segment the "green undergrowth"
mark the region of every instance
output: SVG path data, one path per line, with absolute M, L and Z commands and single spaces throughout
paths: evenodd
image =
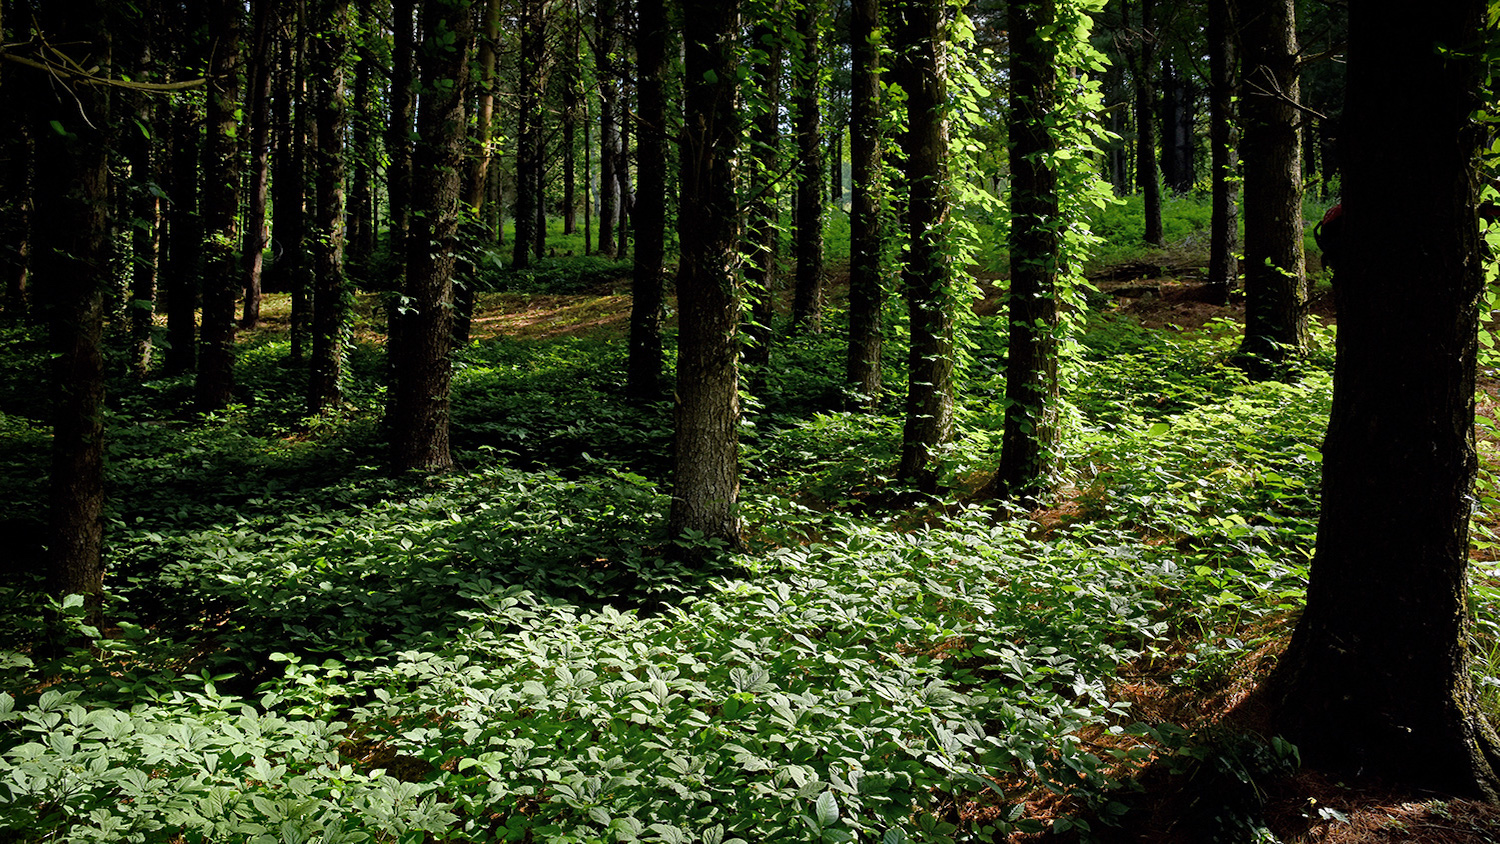
M 954 488 L 900 510 L 885 503 L 901 434 L 898 415 L 866 417 L 839 410 L 834 334 L 787 348 L 765 396 L 747 396 L 745 501 L 750 548 L 692 569 L 664 530 L 670 405 L 630 406 L 618 392 L 623 353 L 598 341 L 488 342 L 464 351 L 456 372 L 454 415 L 460 470 L 438 478 L 385 473 L 376 367 L 357 367 L 348 416 L 308 431 L 286 425 L 296 375 L 268 351 L 241 361 L 254 400 L 210 421 L 185 414 L 171 385 L 118 398 L 111 424 L 108 627 L 87 629 L 76 602 L 51 607 L 24 574 L 0 587 L 0 631 L 20 648 L 0 652 L 0 837 L 31 841 L 167 841 L 986 842 L 1016 831 L 1089 827 L 1081 818 L 1028 816 L 1028 799 L 1049 790 L 1098 820 L 1126 811 L 1115 797 L 1149 756 L 1182 747 L 1183 726 L 1149 720 L 1121 696 L 1120 684 L 1142 679 L 1206 697 L 1243 678 L 1248 656 L 1283 634 L 1298 606 L 1314 537 L 1319 443 L 1331 392 L 1324 352 L 1292 383 L 1251 384 L 1223 365 L 1234 347 L 1227 327 L 1164 335 L 1119 321 L 1096 323 L 1079 349 L 1068 399 L 1065 491 L 1048 519 L 964 501 L 961 482 L 996 459 L 998 394 L 983 361 L 958 413 L 963 431 L 946 458 Z M 39 523 L 46 432 L 9 403 L 0 408 L 0 469 L 13 532 Z M 49 612 L 69 617 L 94 646 L 51 657 L 30 648 Z

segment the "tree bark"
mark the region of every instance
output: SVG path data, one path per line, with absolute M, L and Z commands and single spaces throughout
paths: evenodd
M 276 0 L 255 0 L 252 4 L 252 39 L 247 76 L 249 97 L 248 118 L 250 123 L 248 197 L 241 259 L 244 301 L 240 324 L 242 328 L 252 328 L 259 324 L 262 287 L 263 254 L 267 239 L 266 216 L 269 180 L 270 124 L 269 103 L 272 79 L 271 68 L 274 57 L 271 51 L 271 36 Z
M 1208 283 L 1210 298 L 1217 304 L 1226 304 L 1238 278 L 1239 226 L 1239 204 L 1238 159 L 1239 131 L 1236 111 L 1238 50 L 1236 37 L 1239 0 L 1208 0 L 1208 37 L 1210 52 L 1210 129 L 1212 181 L 1210 251 Z
M 201 113 L 190 97 L 182 97 L 172 112 L 172 128 L 170 200 L 168 206 L 168 255 L 163 274 L 167 298 L 167 350 L 165 360 L 165 371 L 169 376 L 192 372 L 196 365 L 196 310 L 199 293 L 203 252 L 203 220 L 199 213 L 199 158 L 202 147 L 200 121 Z
M 1245 78 L 1242 87 L 1245 243 L 1245 335 L 1239 352 L 1241 363 L 1252 377 L 1260 379 L 1281 376 L 1287 363 L 1307 348 L 1306 292 L 1301 201 L 1302 197 L 1297 104 L 1299 97 L 1294 0 L 1241 0 Z
M 465 107 L 469 88 L 468 56 L 475 30 L 466 0 L 423 0 L 422 32 L 452 31 L 454 38 L 446 43 L 430 38 L 423 44 L 420 65 L 424 95 L 418 116 L 413 173 L 413 191 L 405 291 L 407 311 L 401 316 L 401 345 L 395 361 L 395 381 L 389 415 L 394 466 L 398 470 L 442 471 L 452 467 L 449 434 L 450 421 L 452 280 L 458 231 L 461 178 L 467 122 Z
M 636 244 L 633 279 L 627 392 L 637 400 L 652 401 L 660 395 L 663 361 L 661 330 L 665 307 L 665 282 L 664 275 L 668 162 L 666 77 L 668 66 L 668 24 L 665 0 L 639 0 L 637 49 L 639 113 L 637 151 L 640 200 L 636 208 Z
M 0 105 L 4 109 L 3 125 L 5 149 L 0 171 L 0 194 L 12 199 L 0 206 L 0 284 L 4 289 L 4 300 L 0 310 L 7 317 L 20 318 L 26 316 L 28 309 L 28 286 L 31 257 L 33 184 L 32 178 L 33 138 L 28 111 L 20 86 L 7 82 L 0 89 Z
M 240 103 L 239 71 L 242 4 L 234 0 L 213 0 L 208 12 L 212 51 L 207 99 L 207 133 L 203 166 L 203 206 L 206 240 L 199 361 L 196 385 L 197 407 L 204 413 L 226 409 L 233 399 L 235 352 L 235 307 L 242 280 L 238 250 L 241 244 L 239 220 L 240 174 L 238 131 Z
M 48 553 L 48 589 L 53 596 L 85 595 L 93 622 L 97 624 L 103 591 L 101 548 L 103 528 L 104 376 L 101 345 L 104 317 L 104 291 L 109 284 L 107 140 L 103 129 L 109 125 L 108 100 L 103 89 L 86 85 L 68 90 L 39 78 L 30 87 L 32 130 L 39 140 L 35 149 L 35 273 L 48 320 L 53 361 L 53 426 Z M 80 0 L 75 5 L 43 4 L 37 10 L 36 23 L 51 43 L 68 45 L 69 56 L 84 67 L 107 60 L 106 8 L 102 0 Z
M 488 241 L 485 223 L 486 200 L 489 194 L 492 151 L 491 145 L 496 75 L 496 43 L 499 37 L 501 9 L 500 0 L 487 0 L 484 17 L 484 30 L 478 41 L 479 90 L 476 99 L 476 114 L 474 122 L 474 150 L 469 160 L 464 191 L 470 235 L 476 242 Z M 463 261 L 465 280 L 457 286 L 454 319 L 454 343 L 461 346 L 470 342 L 473 315 L 477 296 L 478 271 L 470 261 Z M 523 43 L 522 62 L 527 61 L 526 55 L 536 45 Z
M 739 319 L 737 201 L 732 166 L 741 134 L 735 60 L 740 0 L 684 0 L 686 125 L 681 140 L 680 263 L 678 282 L 680 325 L 672 504 L 669 525 L 672 535 L 718 540 L 732 548 L 740 547 L 738 428 L 740 420 L 737 331 Z
M 412 137 L 416 103 L 414 81 L 416 0 L 392 0 L 392 63 L 389 94 L 391 114 L 385 137 L 385 144 L 389 161 L 387 168 L 387 191 L 390 217 L 388 245 L 392 290 L 384 296 L 387 327 L 387 354 L 393 375 L 395 361 L 401 357 L 403 319 L 400 313 L 407 269 L 408 237 L 412 196 Z
M 943 53 L 946 42 L 941 7 L 915 0 L 897 2 L 894 35 L 899 84 L 907 91 L 907 132 L 901 137 L 909 196 L 906 221 L 910 241 L 907 262 L 903 275 L 911 335 L 908 362 L 909 379 L 899 477 L 926 492 L 935 492 L 938 484 L 937 451 L 952 439 L 953 420 L 954 303 L 952 289 L 954 264 L 945 247 L 951 227 L 949 178 L 947 168 L 948 147 L 947 82 Z
M 1054 43 L 1043 34 L 1055 22 L 1055 0 L 1030 0 L 1010 5 L 1011 83 L 1012 94 L 1008 125 L 1012 166 L 1010 251 L 1011 273 L 1009 296 L 1010 319 L 1006 377 L 1006 406 L 1000 466 L 984 493 L 1032 504 L 1051 489 L 1055 468 L 1059 394 L 1058 379 L 1059 318 L 1057 295 L 1059 232 L 1059 198 L 1053 161 L 1057 146 L 1048 128 L 1056 108 L 1057 78 Z
M 880 46 L 879 0 L 853 0 L 850 32 L 852 65 L 851 90 L 850 152 L 852 170 L 851 251 L 849 290 L 849 342 L 846 363 L 846 379 L 855 408 L 874 411 L 881 395 L 882 314 L 885 295 L 882 267 L 883 237 L 880 208 L 884 188 L 881 157 Z
M 795 124 L 794 129 L 798 154 L 794 240 L 796 265 L 791 326 L 792 333 L 820 333 L 824 301 L 823 261 L 824 191 L 824 151 L 820 125 L 820 97 L 821 91 L 820 42 L 824 9 L 823 0 L 805 0 L 796 12 L 796 26 L 800 47 L 796 55 L 791 86 Z
M 598 197 L 599 221 L 597 236 L 597 252 L 612 259 L 616 256 L 615 228 L 618 215 L 619 195 L 616 177 L 615 156 L 619 155 L 619 132 L 616 114 L 618 94 L 618 84 L 614 78 L 615 70 L 611 57 L 618 45 L 616 11 L 616 0 L 597 0 L 596 7 L 597 36 L 596 41 L 596 71 L 598 78 L 600 117 L 599 193 Z
M 320 0 L 317 18 L 319 34 L 314 54 L 314 74 L 317 89 L 316 230 L 312 251 L 314 277 L 312 349 L 309 368 L 307 411 L 312 418 L 338 411 L 342 404 L 348 293 L 344 267 L 346 150 L 344 140 L 347 124 L 346 69 L 350 20 L 350 0 Z
M 529 267 L 535 251 L 537 209 L 539 205 L 538 191 L 541 167 L 540 92 L 540 61 L 541 3 L 536 0 L 522 0 L 520 7 L 520 36 L 522 44 L 518 57 L 519 66 L 517 127 L 515 229 L 513 248 L 513 266 L 519 268 Z
M 358 277 L 364 277 L 376 248 L 377 206 L 375 191 L 375 168 L 377 152 L 374 141 L 375 104 L 374 99 L 374 60 L 364 45 L 370 43 L 367 39 L 355 47 L 359 60 L 354 64 L 353 99 L 347 122 L 350 133 L 345 167 L 352 170 L 348 185 L 348 202 L 345 225 L 346 233 L 346 266 L 351 267 Z M 370 0 L 360 0 L 355 5 L 359 33 L 369 32 L 375 20 Z M 346 43 L 352 40 L 346 35 Z
M 134 92 L 126 99 L 140 127 L 127 127 L 121 149 L 131 169 L 130 200 L 131 264 L 128 303 L 131 348 L 129 365 L 132 377 L 142 381 L 149 375 L 153 356 L 153 334 L 162 228 L 161 202 L 155 184 L 160 181 L 161 158 L 154 153 L 152 139 L 156 133 L 157 99 L 143 92 Z M 135 57 L 137 75 L 148 74 L 153 61 L 145 39 L 141 40 L 139 53 Z
M 1422 6 L 1384 0 L 1351 7 L 1344 151 L 1344 226 L 1338 285 L 1339 328 L 1332 414 L 1324 447 L 1323 503 L 1305 611 L 1270 682 L 1276 728 L 1298 745 L 1305 764 L 1338 774 L 1375 776 L 1420 791 L 1500 800 L 1496 738 L 1476 704 L 1471 681 L 1467 597 L 1468 533 L 1476 464 L 1474 434 L 1477 333 L 1484 272 L 1476 215 L 1481 127 L 1469 117 L 1480 107 L 1480 67 L 1473 57 L 1441 46 L 1478 43 L 1487 4 L 1476 0 Z

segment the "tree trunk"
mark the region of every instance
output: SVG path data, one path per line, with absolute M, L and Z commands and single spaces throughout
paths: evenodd
M 387 191 L 390 214 L 388 250 L 392 289 L 385 297 L 387 328 L 387 357 L 392 371 L 401 354 L 402 340 L 400 334 L 404 321 L 400 314 L 400 300 L 405 284 L 412 191 L 412 136 L 416 102 L 414 87 L 415 25 L 416 0 L 392 0 L 393 18 L 392 66 L 389 96 L 391 112 L 385 142 L 389 162 L 387 166 Z
M 156 133 L 157 98 L 135 91 L 127 99 L 141 130 L 130 126 L 124 134 L 123 152 L 131 170 L 130 201 L 131 261 L 129 301 L 129 315 L 131 348 L 129 368 L 135 380 L 143 380 L 149 375 L 153 354 L 153 333 L 162 225 L 161 205 L 158 193 L 150 187 L 159 180 L 160 157 L 153 154 L 152 139 Z M 146 73 L 152 59 L 142 40 L 137 73 Z
M 630 229 L 634 198 L 630 178 L 630 93 L 628 84 L 622 83 L 619 96 L 618 124 L 619 134 L 617 153 L 614 158 L 614 170 L 618 196 L 616 238 L 616 260 L 624 260 L 629 254 Z M 538 255 L 543 250 L 542 238 L 538 238 Z M 541 225 L 539 232 L 545 235 L 545 225 Z M 628 4 L 628 0 L 621 1 Z
M 1270 683 L 1276 728 L 1298 745 L 1304 763 L 1336 774 L 1380 777 L 1425 795 L 1433 792 L 1500 800 L 1496 738 L 1473 698 L 1467 594 L 1468 534 L 1476 464 L 1474 437 L 1477 330 L 1484 272 L 1477 217 L 1481 128 L 1470 116 L 1481 106 L 1479 62 L 1441 46 L 1478 43 L 1487 5 L 1481 0 L 1412 6 L 1386 0 L 1355 5 L 1350 12 L 1344 172 L 1344 232 L 1340 263 L 1338 348 L 1332 413 L 1325 445 L 1322 510 L 1305 611 Z
M 196 364 L 196 310 L 199 293 L 203 250 L 203 221 L 199 213 L 199 175 L 198 164 L 201 148 L 199 118 L 201 113 L 191 97 L 181 97 L 173 112 L 173 129 L 171 153 L 171 193 L 168 208 L 169 252 L 164 274 L 167 298 L 167 349 L 164 372 L 169 375 L 178 375 L 192 371 Z
M 1055 23 L 1055 0 L 1031 0 L 1011 3 L 1010 24 L 1012 102 L 1008 123 L 1012 167 L 1010 252 L 1009 329 L 1006 383 L 1006 406 L 1000 466 L 984 493 L 1031 504 L 1050 491 L 1055 470 L 1059 392 L 1058 379 L 1059 319 L 1057 291 L 1059 240 L 1059 199 L 1053 162 L 1057 144 L 1047 128 L 1055 118 L 1057 77 L 1054 43 L 1044 33 Z
M 461 179 L 467 121 L 465 109 L 469 88 L 468 55 L 475 30 L 466 0 L 423 0 L 422 27 L 423 32 L 451 31 L 455 38 L 446 42 L 431 38 L 422 45 L 421 65 L 423 97 L 418 118 L 413 173 L 413 190 L 405 292 L 407 309 L 401 319 L 401 346 L 395 361 L 395 381 L 389 413 L 394 466 L 399 470 L 441 471 L 452 467 L 449 439 L 450 414 L 452 281 L 458 232 Z
M 680 266 L 678 280 L 680 323 L 673 489 L 669 529 L 673 535 L 722 541 L 731 548 L 740 547 L 738 428 L 740 420 L 737 331 L 739 319 L 737 201 L 732 165 L 741 135 L 735 59 L 738 50 L 739 0 L 684 0 L 686 125 L 681 140 Z
M 852 56 L 850 150 L 852 170 L 851 251 L 849 290 L 849 341 L 845 377 L 856 407 L 871 411 L 875 410 L 881 394 L 882 315 L 885 293 L 881 261 L 884 235 L 880 217 L 880 205 L 884 188 L 881 163 L 880 38 L 878 0 L 853 0 L 850 35 Z
M 1238 26 L 1238 0 L 1209 0 L 1207 34 L 1210 52 L 1210 126 L 1212 181 L 1209 286 L 1211 301 L 1225 305 L 1238 276 L 1239 226 L 1239 201 L 1238 162 L 1239 127 L 1236 112 L 1238 51 L 1235 34 Z
M 1245 242 L 1245 334 L 1239 354 L 1246 371 L 1258 379 L 1280 376 L 1287 362 L 1299 355 L 1307 345 L 1306 293 L 1301 200 L 1301 178 L 1297 104 L 1299 93 L 1293 0 L 1241 0 L 1245 72 L 1242 90 Z
M 269 178 L 271 65 L 274 59 L 271 49 L 271 36 L 276 0 L 254 0 L 252 6 L 253 24 L 249 66 L 247 76 L 249 98 L 248 105 L 248 118 L 250 122 L 249 193 L 245 214 L 244 238 L 241 258 L 244 299 L 240 325 L 245 328 L 252 328 L 259 324 L 262 287 L 263 254 L 267 238 L 266 217 Z
M 530 265 L 535 249 L 539 177 L 541 167 L 540 82 L 541 3 L 537 0 L 522 0 L 520 7 L 520 27 L 521 49 L 517 59 L 519 63 L 516 170 L 515 235 L 513 246 L 513 267 L 524 268 Z
M 20 86 L 7 82 L 0 89 L 0 108 L 4 115 L 0 120 L 0 129 L 4 134 L 4 150 L 0 154 L 0 193 L 11 200 L 0 205 L 0 284 L 4 290 L 0 313 L 13 318 L 25 317 L 28 309 L 28 285 L 31 253 L 33 184 L 32 177 L 33 139 L 24 92 Z
M 206 264 L 204 274 L 199 366 L 196 384 L 197 407 L 203 412 L 214 412 L 226 409 L 233 399 L 235 351 L 235 305 L 241 287 L 239 207 L 240 167 L 238 133 L 240 102 L 239 74 L 242 4 L 234 0 L 214 0 L 210 8 L 209 28 L 213 47 L 207 96 L 207 134 L 204 159 L 203 211 L 206 234 Z
M 319 31 L 313 65 L 317 91 L 317 126 L 318 148 L 316 174 L 317 210 L 312 252 L 314 277 L 312 349 L 309 370 L 307 408 L 309 417 L 323 416 L 341 409 L 348 297 L 344 265 L 345 230 L 344 226 L 346 153 L 344 139 L 347 122 L 346 62 L 350 24 L 350 0 L 320 0 L 316 19 Z
M 777 19 L 784 13 L 779 5 L 757 22 L 751 32 L 751 41 L 761 51 L 751 65 L 754 95 L 746 105 L 752 115 L 749 150 L 750 187 L 744 250 L 747 259 L 744 270 L 745 288 L 752 299 L 743 359 L 749 374 L 749 389 L 755 395 L 763 395 L 767 388 L 779 287 L 778 268 L 781 234 L 779 216 L 780 181 L 778 174 L 781 141 L 779 111 L 781 102 L 783 45 Z
M 796 12 L 796 27 L 801 46 L 793 64 L 792 94 L 798 159 L 794 244 L 796 268 L 791 324 L 792 332 L 820 333 L 824 297 L 823 264 L 824 191 L 823 140 L 820 130 L 821 67 L 819 49 L 824 11 L 824 0 L 805 0 Z
M 1147 244 L 1159 247 L 1164 246 L 1160 185 L 1156 163 L 1155 91 L 1152 75 L 1156 72 L 1156 34 L 1154 22 L 1154 0 L 1141 0 L 1141 43 L 1139 64 L 1135 71 L 1135 117 L 1137 129 L 1136 166 L 1137 185 L 1143 195 L 1145 222 L 1143 239 Z
M 668 161 L 666 79 L 668 64 L 668 22 L 664 0 L 639 0 L 637 45 L 639 113 L 637 151 L 640 197 L 636 212 L 636 244 L 633 281 L 627 392 L 638 400 L 654 400 L 660 395 L 663 360 L 661 329 L 665 306 L 665 285 L 664 274 Z
M 484 227 L 486 198 L 489 192 L 492 151 L 491 145 L 496 69 L 495 44 L 499 37 L 501 0 L 488 0 L 484 18 L 484 32 L 478 40 L 479 91 L 476 98 L 475 135 L 474 151 L 469 160 L 464 191 L 472 240 L 480 243 L 488 241 Z M 462 346 L 469 344 L 477 293 L 478 271 L 474 263 L 463 261 L 465 279 L 457 286 L 454 319 L 454 344 Z M 528 50 L 536 45 L 523 45 L 523 63 Z
M 35 274 L 49 324 L 53 369 L 53 427 L 48 554 L 48 589 L 53 596 L 85 595 L 93 622 L 97 624 L 103 590 L 101 551 L 103 524 L 104 371 L 101 344 L 104 316 L 103 294 L 109 283 L 107 140 L 103 129 L 110 124 L 105 90 L 87 85 L 69 89 L 48 84 L 40 74 L 30 81 L 32 132 L 44 139 L 35 149 Z M 44 3 L 37 12 L 36 25 L 51 43 L 69 44 L 69 56 L 85 68 L 107 60 L 106 9 L 101 0 L 83 0 L 65 7 Z
M 952 285 L 955 269 L 947 247 L 951 231 L 949 178 L 947 168 L 949 134 L 946 68 L 939 54 L 946 40 L 941 7 L 916 0 L 898 2 L 894 34 L 898 82 L 907 93 L 907 132 L 901 137 L 909 196 L 906 221 L 910 242 L 904 277 L 911 336 L 908 363 L 909 379 L 899 477 L 926 492 L 936 492 L 938 478 L 936 451 L 951 440 L 953 425 L 954 306 Z
M 610 259 L 616 256 L 615 231 L 619 200 L 615 161 L 619 145 L 619 133 L 616 115 L 618 89 L 611 55 L 617 51 L 616 18 L 616 0 L 597 0 L 596 9 L 597 36 L 596 69 L 600 102 L 599 209 L 599 221 L 597 237 L 597 251 Z
M 376 247 L 376 228 L 375 166 L 377 152 L 374 141 L 374 59 L 360 46 L 360 59 L 354 66 L 353 99 L 351 116 L 346 120 L 350 127 L 346 169 L 352 164 L 352 175 L 349 180 L 346 231 L 346 263 L 361 278 L 365 276 Z M 358 24 L 356 31 L 362 33 L 370 32 L 374 19 L 369 0 L 360 0 L 356 5 Z

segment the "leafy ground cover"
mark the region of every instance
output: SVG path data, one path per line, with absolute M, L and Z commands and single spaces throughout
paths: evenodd
M 49 610 L 36 581 L 47 433 L 19 378 L 46 363 L 36 337 L 8 328 L 5 359 L 17 376 L 0 395 L 0 486 L 13 571 L 0 592 L 0 667 L 0 829 L 17 841 L 151 841 L 919 842 L 1069 840 L 1483 840 L 1498 828 L 1494 812 L 1458 801 L 1406 804 L 1368 790 L 1296 776 L 1296 749 L 1254 731 L 1246 696 L 1279 648 L 1298 609 L 1314 539 L 1321 436 L 1330 398 L 1331 333 L 1292 383 L 1251 384 L 1225 363 L 1238 341 L 1232 308 L 1173 329 L 1182 295 L 1107 302 L 1079 344 L 1069 396 L 1068 483 L 1052 507 L 1024 513 L 965 498 L 997 456 L 1002 338 L 991 316 L 969 366 L 945 493 L 900 510 L 888 507 L 900 419 L 839 412 L 837 332 L 788 345 L 746 422 L 748 553 L 719 555 L 710 570 L 684 568 L 664 532 L 669 406 L 629 406 L 618 390 L 624 363 L 616 331 L 624 300 L 584 266 L 549 288 L 547 269 L 482 298 L 477 343 L 461 355 L 454 387 L 459 470 L 441 477 L 392 477 L 382 467 L 379 315 L 365 311 L 345 417 L 310 429 L 298 419 L 299 384 L 278 331 L 252 336 L 241 357 L 242 404 L 216 419 L 186 414 L 187 384 L 165 379 L 115 390 L 111 408 L 109 628 L 80 630 L 94 646 L 54 656 L 31 647 Z M 1500 628 L 1493 575 L 1485 568 L 1473 602 L 1484 643 Z M 1492 712 L 1498 667 L 1479 667 Z

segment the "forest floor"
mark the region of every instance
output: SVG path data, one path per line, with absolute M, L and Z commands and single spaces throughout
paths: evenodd
M 1416 797 L 1375 784 L 1339 782 L 1312 771 L 1302 771 L 1261 794 L 1268 831 L 1284 844 L 1494 844 L 1500 841 L 1500 807 L 1476 801 Z M 1266 716 L 1254 693 L 1258 683 L 1266 676 L 1289 637 L 1292 619 L 1282 619 L 1285 635 L 1275 637 L 1235 668 L 1236 680 L 1207 700 L 1195 689 L 1175 686 L 1170 663 L 1143 661 L 1137 673 L 1114 688 L 1138 716 L 1201 730 L 1225 727 L 1264 733 Z M 630 297 L 620 290 L 629 280 L 620 279 L 577 294 L 482 294 L 474 324 L 476 338 L 502 336 L 533 340 L 552 340 L 568 337 L 619 339 L 628 333 Z M 1093 276 L 1109 308 L 1159 332 L 1199 332 L 1215 320 L 1244 321 L 1244 301 L 1238 297 L 1226 305 L 1213 304 L 1190 262 L 1180 267 L 1131 262 L 1097 269 Z M 1172 772 L 1150 766 L 1136 779 L 1142 790 L 1133 802 L 1147 820 L 1124 832 L 1096 825 L 1094 840 L 1196 844 L 1197 840 L 1181 821 L 1194 811 L 1195 787 Z M 1087 812 L 1085 808 L 1040 790 L 1028 802 L 1028 816 L 1044 820 Z M 1054 506 L 1031 514 L 1041 528 L 1080 518 L 1079 490 L 1073 490 Z M 1311 296 L 1309 313 L 1327 325 L 1336 322 L 1332 292 L 1324 285 Z M 1500 441 L 1492 429 L 1478 427 L 1482 459 L 1500 467 Z M 1481 378 L 1480 413 L 1493 416 L 1500 380 Z M 1013 843 L 1076 840 L 1075 833 L 1013 834 Z M 832 269 L 832 298 L 841 299 L 847 291 L 847 269 Z M 994 293 L 976 304 L 976 311 L 993 313 L 1004 305 Z M 1476 544 L 1475 559 L 1493 559 L 1488 542 Z M 1491 524 L 1487 533 L 1500 536 L 1500 526 Z

